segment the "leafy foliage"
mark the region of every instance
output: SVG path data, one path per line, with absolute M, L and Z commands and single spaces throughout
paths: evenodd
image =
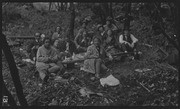
M 47 86 L 43 87 L 39 86 L 39 81 L 37 78 L 33 78 L 35 67 L 27 62 L 25 67 L 19 68 L 19 73 L 26 98 L 31 105 L 56 105 L 65 106 L 69 105 L 76 106 L 95 106 L 100 105 L 104 106 L 117 105 L 131 105 L 135 106 L 139 105 L 148 106 L 177 106 L 178 104 L 178 80 L 177 76 L 178 72 L 170 67 L 165 63 L 158 63 L 159 58 L 157 53 L 153 53 L 160 47 L 166 48 L 168 41 L 161 33 L 158 22 L 157 12 L 153 4 L 139 3 L 134 3 L 132 6 L 131 16 L 133 16 L 133 20 L 131 22 L 131 32 L 138 38 L 140 43 L 144 43 L 152 45 L 152 48 L 147 48 L 144 46 L 139 45 L 138 49 L 143 52 L 141 60 L 121 63 L 122 62 L 115 62 L 107 65 L 108 67 L 113 69 L 113 75 L 120 80 L 121 85 L 117 87 L 103 87 L 100 85 L 98 80 L 92 81 L 90 78 L 94 76 L 80 71 L 78 69 L 74 69 L 69 72 L 67 78 L 68 82 L 64 83 L 64 82 L 51 81 Z M 51 35 L 54 31 L 56 26 L 60 26 L 62 28 L 61 35 L 65 37 L 69 26 L 70 14 L 69 10 L 56 12 L 52 11 L 38 10 L 29 4 L 11 3 L 4 8 L 3 9 L 3 21 L 6 21 L 6 25 L 11 24 L 8 26 L 10 32 L 14 35 L 32 35 L 36 32 L 46 33 L 44 35 Z M 90 17 L 91 21 L 88 25 L 89 31 L 95 31 L 97 23 L 100 23 L 100 19 L 97 11 L 91 9 L 91 6 L 96 4 L 78 4 L 76 8 L 76 14 L 74 32 L 75 36 L 81 25 L 81 23 L 85 18 Z M 3 78 L 8 89 L 18 102 L 14 86 L 11 78 L 6 60 L 3 58 Z M 124 12 L 123 3 L 113 4 L 113 12 L 114 17 L 120 19 L 116 24 L 119 28 L 123 28 L 123 24 Z M 173 36 L 175 33 L 173 20 L 169 16 L 166 10 L 163 10 L 164 23 L 166 32 L 169 36 Z M 92 91 L 102 93 L 103 97 L 92 95 L 90 98 L 81 96 L 78 91 L 83 87 L 86 87 L 92 90 Z M 25 57 L 25 55 L 19 51 L 19 48 L 12 48 L 12 52 L 17 63 L 23 63 L 21 59 Z M 133 71 L 138 68 L 138 69 L 145 68 L 150 68 L 151 71 L 140 73 Z M 149 92 L 138 83 L 144 83 L 144 86 L 148 88 L 151 91 Z

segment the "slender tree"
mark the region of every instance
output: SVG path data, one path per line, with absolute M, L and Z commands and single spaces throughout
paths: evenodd
M 112 3 L 111 1 L 110 4 L 109 10 L 110 14 L 109 15 L 113 18 L 114 18 L 113 14 Z
M 130 22 L 131 18 L 130 20 L 131 7 L 131 3 L 128 3 L 124 6 L 126 6 L 125 10 L 126 8 L 125 17 L 124 28 L 125 28 L 129 29 L 130 27 Z
M 50 11 L 52 4 L 52 2 L 49 2 L 49 11 Z
M 74 39 L 74 29 L 75 15 L 75 8 L 73 3 L 70 3 L 70 7 L 71 15 L 69 27 L 68 34 L 68 38 L 72 40 Z
M 13 97 L 9 91 L 6 87 L 4 82 L 2 78 L 2 82 L 3 86 L 2 84 L 3 88 L 2 86 L 3 92 L 2 94 L 6 95 L 7 97 L 8 95 L 8 102 L 11 107 L 17 106 L 15 101 Z
M 65 9 L 64 8 L 64 5 L 62 1 L 61 3 L 61 10 Z
M 16 64 L 14 60 L 14 58 L 6 40 L 6 36 L 2 33 L 2 38 L 1 36 L 2 40 L 1 38 L 2 42 L 1 41 L 2 45 L 2 49 L 4 53 L 10 69 L 10 71 L 12 78 L 16 91 L 19 101 L 21 105 L 22 106 L 26 106 L 28 105 L 23 93 L 23 89 L 20 79 L 18 72 L 18 70 L 16 66 Z

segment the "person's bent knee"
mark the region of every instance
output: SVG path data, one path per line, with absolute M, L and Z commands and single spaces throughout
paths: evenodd
M 60 67 L 56 65 L 57 66 L 54 66 L 48 69 L 49 72 L 52 73 L 56 72 L 60 70 Z

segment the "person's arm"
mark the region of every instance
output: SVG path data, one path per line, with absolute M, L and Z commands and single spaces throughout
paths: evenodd
M 111 29 L 114 31 L 118 30 L 117 26 L 114 24 L 112 24 L 113 28 Z
M 109 53 L 104 49 L 102 50 L 104 50 L 107 57 L 111 60 L 113 60 L 113 58 L 111 54 Z
M 58 54 L 60 53 L 56 53 L 58 52 L 53 48 L 52 47 L 51 57 L 50 55 L 50 60 L 53 62 L 57 62 L 59 59 Z
M 119 38 L 119 42 L 120 44 L 127 43 L 127 42 L 123 40 L 123 35 L 120 35 Z
M 133 42 L 131 43 L 135 43 L 138 42 L 138 39 L 133 36 L 135 35 L 130 34 L 132 35 L 130 35 Z
M 50 60 L 50 58 L 42 55 L 42 49 L 40 47 L 37 52 L 37 61 L 40 62 L 49 62 Z

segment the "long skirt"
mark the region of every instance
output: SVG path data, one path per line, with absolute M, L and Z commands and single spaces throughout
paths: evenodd
M 54 63 L 48 63 L 48 64 L 41 62 L 36 62 L 36 66 L 37 70 L 39 73 L 41 79 L 43 80 L 47 74 L 48 76 L 49 74 L 50 73 L 55 73 L 61 69 L 61 67 Z

